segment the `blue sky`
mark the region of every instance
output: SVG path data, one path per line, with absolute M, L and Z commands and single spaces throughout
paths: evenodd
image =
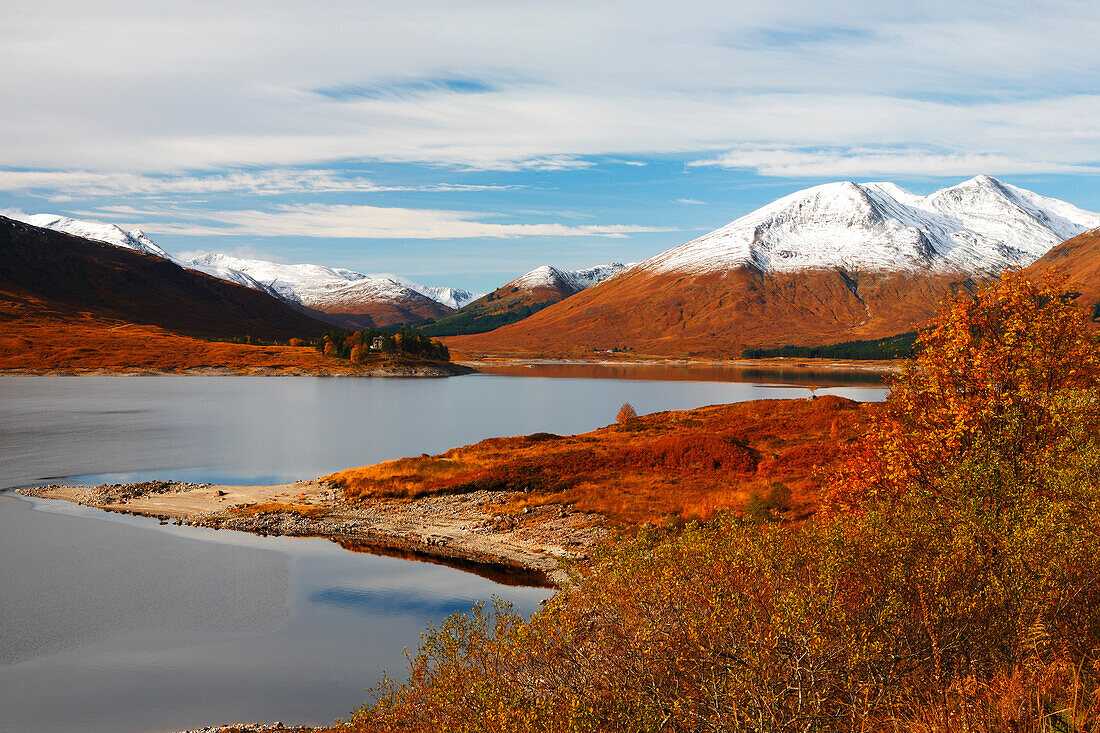
M 717 227 L 795 189 L 835 180 L 890 180 L 921 193 L 983 173 L 1100 212 L 1100 11 L 1090 2 L 759 3 L 481 2 L 75 2 L 46 0 L 6 9 L 0 48 L 0 213 L 56 213 L 141 228 L 173 254 L 221 251 L 288 262 L 311 262 L 484 291 L 542 263 L 577 268 L 613 260 L 637 261 Z

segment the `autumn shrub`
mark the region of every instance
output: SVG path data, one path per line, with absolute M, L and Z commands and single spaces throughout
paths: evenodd
M 616 421 L 621 426 L 627 425 L 637 420 L 638 417 L 636 411 L 630 403 L 624 403 L 617 414 Z
M 503 605 L 453 617 L 427 635 L 403 685 L 390 680 L 345 726 L 350 731 L 849 731 L 1097 733 L 1100 728 L 1100 474 L 1098 347 L 1054 281 L 1034 284 L 1013 273 L 997 284 L 952 301 L 922 339 L 920 357 L 894 384 L 884 413 L 833 488 L 830 512 L 802 524 L 753 523 L 725 514 L 705 523 L 645 532 L 605 546 L 541 612 L 526 620 Z M 782 490 L 759 497 L 780 503 Z
M 629 461 L 641 467 L 650 468 L 684 469 L 694 471 L 721 471 L 733 473 L 750 473 L 756 469 L 757 461 L 752 451 L 744 442 L 728 436 L 700 433 L 667 436 L 629 451 Z
M 1049 504 L 1003 523 L 999 556 L 986 556 L 987 526 L 972 515 L 949 523 L 925 512 L 877 509 L 789 528 L 774 524 L 760 529 L 728 516 L 672 534 L 653 532 L 606 549 L 592 568 L 528 622 L 504 608 L 455 617 L 428 635 L 404 685 L 384 685 L 377 702 L 355 713 L 349 730 L 456 730 L 639 731 L 678 730 L 785 731 L 880 730 L 906 719 L 928 721 L 924 703 L 955 700 L 968 679 L 994 686 L 1029 658 L 1046 666 L 1094 660 L 1098 644 L 1096 579 L 1100 571 L 1098 504 L 1091 488 L 1068 505 Z M 1049 713 L 1067 704 L 1068 689 L 1047 688 Z M 1096 693 L 1094 670 L 1082 667 L 1081 696 Z M 1033 644 L 1033 629 L 1044 629 L 1042 645 Z

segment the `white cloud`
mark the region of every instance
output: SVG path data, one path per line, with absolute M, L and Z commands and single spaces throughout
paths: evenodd
M 692 205 L 701 205 L 705 204 L 705 202 L 693 199 L 687 198 L 680 198 L 673 201 L 676 203 Z
M 169 234 L 193 236 L 234 236 L 340 238 L 367 239 L 433 239 L 551 237 L 580 236 L 622 238 L 635 233 L 677 231 L 669 228 L 626 225 L 567 225 L 556 223 L 523 224 L 487 222 L 491 215 L 476 212 L 355 205 L 308 204 L 280 206 L 268 211 L 252 210 L 204 211 L 198 214 L 187 213 L 167 207 L 139 208 L 124 206 L 111 206 L 77 214 L 90 217 L 141 222 L 138 226 L 150 234 Z
M 730 151 L 716 157 L 692 162 L 690 166 L 714 166 L 733 169 L 750 169 L 763 176 L 804 178 L 851 178 L 873 176 L 969 176 L 979 173 L 1006 174 L 1064 173 L 1069 174 L 1100 173 L 1100 165 L 1044 160 L 1029 160 L 1002 154 L 947 154 L 917 150 L 877 150 L 860 148 L 813 150 L 773 148 L 752 148 Z
M 142 195 L 243 193 L 259 195 L 303 194 L 350 192 L 444 192 L 513 190 L 524 187 L 519 185 L 486 185 L 441 183 L 412 186 L 381 185 L 362 177 L 347 177 L 334 170 L 299 170 L 277 169 L 194 175 L 157 176 L 125 172 L 0 170 L 0 191 L 46 191 L 51 200 L 68 200 L 75 196 Z
M 1073 0 L 971 4 L 938 0 L 917 4 L 870 2 L 711 3 L 650 5 L 642 12 L 630 2 L 582 3 L 427 2 L 367 3 L 339 0 L 309 5 L 282 0 L 262 4 L 81 2 L 74 0 L 41 0 L 5 8 L 5 35 L 0 44 L 0 93 L 11 108 L 0 120 L 0 160 L 9 168 L 160 172 L 246 166 L 316 166 L 323 161 L 365 158 L 507 170 L 555 170 L 589 165 L 587 157 L 662 154 L 714 155 L 748 143 L 760 150 L 830 149 L 842 158 L 850 147 L 885 146 L 922 150 L 933 144 L 945 161 L 969 155 L 1002 161 L 1012 169 L 1056 172 L 1100 160 L 1100 96 L 1095 93 L 1100 57 L 1100 14 Z M 387 80 L 416 85 L 417 94 L 325 96 L 316 90 L 371 87 Z M 434 80 L 464 79 L 477 93 Z M 885 163 L 856 155 L 854 162 Z

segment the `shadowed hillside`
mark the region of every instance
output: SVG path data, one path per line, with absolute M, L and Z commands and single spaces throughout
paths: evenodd
M 40 228 L 0 217 L 0 282 L 20 292 L 104 318 L 154 326 L 185 335 L 203 337 L 225 337 L 250 336 L 267 339 L 315 336 L 328 326 L 284 304 L 266 294 L 184 269 L 161 258 Z

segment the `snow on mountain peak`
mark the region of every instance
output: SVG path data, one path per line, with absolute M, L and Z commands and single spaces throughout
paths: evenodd
M 509 286 L 530 289 L 541 287 L 563 287 L 578 292 L 592 286 L 621 272 L 630 266 L 615 262 L 595 266 L 579 270 L 567 271 L 548 265 L 538 267 L 508 283 Z
M 77 220 L 67 217 L 48 214 L 37 214 L 22 218 L 24 222 L 33 226 L 44 228 L 137 251 L 171 260 L 171 256 L 152 241 L 139 229 L 126 231 L 114 224 Z
M 479 298 L 483 295 L 459 288 L 444 286 L 429 286 L 420 284 L 403 277 L 387 273 L 369 275 L 375 278 L 388 278 L 394 280 L 408 288 L 442 304 L 457 310 Z
M 764 272 L 828 269 L 974 274 L 996 274 L 1010 267 L 1029 265 L 1060 242 L 1100 224 L 1100 214 L 1085 211 L 1059 200 L 1045 197 L 981 174 L 959 184 L 920 197 L 890 182 L 856 183 L 847 181 L 825 184 L 792 193 L 695 240 L 662 253 L 642 263 L 639 267 L 658 272 L 701 272 L 726 270 L 749 265 Z
M 283 300 L 318 309 L 367 301 L 411 301 L 422 295 L 452 308 L 458 308 L 480 296 L 458 288 L 419 285 L 395 276 L 372 276 L 342 268 L 331 268 L 313 264 L 287 265 L 262 260 L 242 258 L 222 253 L 210 253 L 185 261 L 178 260 L 157 245 L 140 229 L 126 231 L 115 225 L 48 214 L 37 214 L 22 218 L 25 223 L 161 257 L 186 268 L 263 292 Z

